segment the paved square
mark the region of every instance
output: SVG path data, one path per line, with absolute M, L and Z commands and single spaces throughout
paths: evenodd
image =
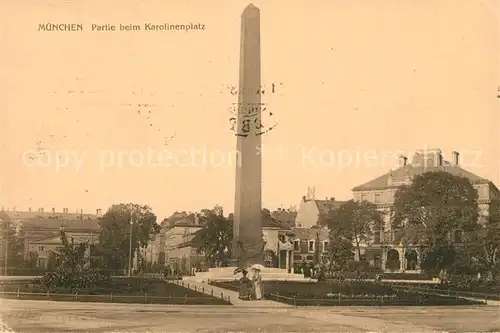
M 126 304 L 80 303 L 41 301 L 1 300 L 2 319 L 5 325 L 15 332 L 92 332 L 371 332 L 443 332 L 500 331 L 499 306 L 467 307 L 370 307 L 317 307 L 281 308 L 277 307 L 253 308 L 245 308 L 233 306 L 182 306 Z

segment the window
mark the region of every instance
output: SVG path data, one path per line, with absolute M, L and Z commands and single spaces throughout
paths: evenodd
M 374 202 L 376 203 L 380 203 L 381 201 L 381 195 L 380 193 L 376 193 L 374 198 Z
M 360 198 L 360 201 L 367 201 L 367 195 L 366 194 L 362 194 Z
M 294 249 L 295 251 L 299 251 L 300 249 L 300 240 L 294 240 Z
M 328 250 L 329 242 L 327 241 L 326 240 L 323 244 L 323 252 L 328 252 Z
M 38 267 L 45 268 L 45 258 L 38 258 L 37 263 Z
M 45 251 L 45 247 L 43 246 L 39 246 L 38 249 L 38 251 Z
M 308 251 L 310 252 L 314 252 L 315 250 L 315 241 L 309 241 L 308 246 Z

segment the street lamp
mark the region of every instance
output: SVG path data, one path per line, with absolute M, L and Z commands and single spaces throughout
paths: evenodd
M 9 229 L 8 228 L 8 222 L 6 219 L 5 223 L 6 227 L 5 228 L 5 260 L 4 275 L 7 276 L 8 274 L 7 266 L 8 264 L 8 233 Z M 4 221 L 3 219 L 2 221 Z
M 131 274 L 132 258 L 132 237 L 133 225 L 132 212 L 130 212 L 130 223 L 129 242 L 129 252 L 128 271 L 128 275 L 130 278 Z

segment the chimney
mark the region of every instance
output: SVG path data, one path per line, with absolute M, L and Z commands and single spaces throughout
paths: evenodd
M 42 213 L 44 213 L 44 208 L 42 207 L 43 208 L 39 208 L 39 212 Z
M 55 208 L 52 208 L 52 214 L 55 214 Z
M 28 209 L 28 212 L 31 212 L 32 210 L 32 208 L 30 206 Z
M 306 202 L 306 196 L 303 196 L 302 199 L 303 202 Z
M 455 151 L 453 151 L 452 154 L 452 162 L 453 166 L 458 166 L 459 164 L 459 152 Z
M 101 216 L 101 209 L 96 209 L 96 216 L 99 217 Z
M 407 157 L 403 155 L 400 155 L 398 159 L 399 159 L 399 167 L 403 167 L 407 165 Z
M 16 206 L 13 207 L 13 212 L 16 212 Z
M 66 214 L 68 213 L 68 208 L 63 208 L 63 213 Z

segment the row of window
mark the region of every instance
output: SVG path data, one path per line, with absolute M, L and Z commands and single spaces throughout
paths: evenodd
M 381 193 L 375 193 L 374 196 L 374 203 L 381 203 Z M 360 201 L 369 201 L 368 196 L 367 194 L 361 194 Z
M 313 252 L 316 251 L 316 245 L 317 245 L 316 241 L 312 240 L 308 241 L 308 250 L 309 252 Z M 294 243 L 294 251 L 300 251 L 300 240 L 294 240 L 293 245 Z M 323 252 L 327 252 L 329 242 L 327 241 L 323 241 Z

